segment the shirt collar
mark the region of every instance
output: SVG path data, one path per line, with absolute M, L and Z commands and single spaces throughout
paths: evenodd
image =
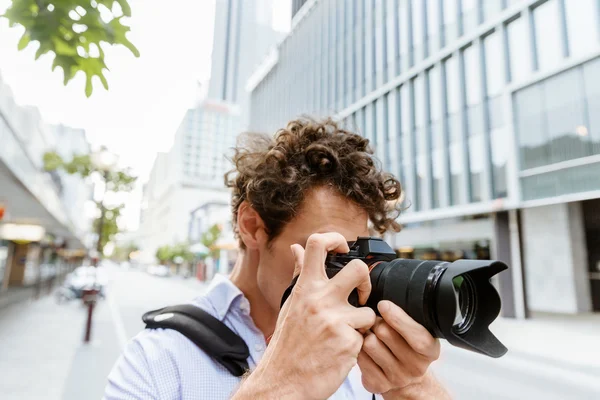
M 213 278 L 206 293 L 206 297 L 216 311 L 216 316 L 222 321 L 234 302 L 238 303 L 241 301 L 247 302 L 244 295 L 238 287 L 233 284 L 227 276 L 220 274 L 216 274 Z

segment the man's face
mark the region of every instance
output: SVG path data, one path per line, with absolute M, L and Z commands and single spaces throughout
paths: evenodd
M 303 204 L 296 217 L 286 225 L 280 235 L 275 238 L 269 245 L 262 245 L 259 250 L 260 256 L 257 277 L 257 282 L 259 289 L 269 304 L 274 310 L 278 310 L 283 293 L 293 279 L 294 261 L 290 248 L 291 244 L 299 244 L 305 247 L 308 237 L 314 233 L 337 232 L 344 236 L 348 241 L 354 241 L 359 236 L 368 236 L 368 214 L 355 204 L 339 195 L 331 189 L 324 187 L 313 190 L 307 194 Z

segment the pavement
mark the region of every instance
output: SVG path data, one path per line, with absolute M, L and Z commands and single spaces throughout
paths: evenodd
M 0 398 L 6 400 L 61 399 L 66 400 L 101 399 L 108 374 L 126 342 L 143 328 L 141 316 L 145 311 L 189 300 L 206 290 L 206 285 L 193 279 L 153 277 L 136 270 L 113 270 L 107 298 L 99 302 L 94 314 L 92 341 L 85 346 L 82 342 L 87 309 L 79 302 L 56 305 L 53 297 L 49 296 L 0 310 L 0 377 Z M 563 316 L 536 315 L 536 319 L 521 321 L 498 319 L 490 329 L 509 347 L 509 354 L 499 359 L 493 359 L 453 347 L 444 341 L 441 359 L 432 366 L 434 372 L 457 400 L 489 399 L 598 400 L 600 395 L 600 315 L 567 317 Z

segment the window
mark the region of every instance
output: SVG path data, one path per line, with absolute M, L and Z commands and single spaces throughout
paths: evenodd
M 461 142 L 451 144 L 449 150 L 450 164 L 451 180 L 450 184 L 451 188 L 451 204 L 454 205 L 463 204 L 466 202 L 463 179 L 464 173 L 464 152 L 462 143 Z
M 386 6 L 386 15 L 383 17 L 387 18 L 386 23 L 386 42 L 387 62 L 388 76 L 384 78 L 395 77 L 399 72 L 399 66 L 398 62 L 399 56 L 398 41 L 399 37 L 398 30 L 398 12 L 397 1 L 393 0 L 383 0 L 388 2 Z
M 408 0 L 400 0 L 399 13 L 399 17 L 400 43 L 399 47 L 400 53 L 400 67 L 401 71 L 405 71 L 409 68 L 410 56 L 409 57 L 410 49 L 410 30 Z
M 444 164 L 443 151 L 442 149 L 435 149 L 432 153 L 432 173 L 433 177 L 432 198 L 432 208 L 439 208 L 441 205 L 441 195 L 443 192 L 444 179 L 443 178 L 445 168 Z
M 444 62 L 446 79 L 447 105 L 449 133 L 450 142 L 455 142 L 462 139 L 461 126 L 461 94 L 460 81 L 458 69 L 458 60 L 455 56 Z
M 412 119 L 411 114 L 412 112 L 411 107 L 412 103 L 410 96 L 409 86 L 405 83 L 400 89 L 401 124 L 401 136 L 402 140 L 401 144 L 402 150 L 402 175 L 406 181 L 406 185 L 411 185 L 410 178 L 413 172 L 412 165 L 414 154 L 411 140 L 412 132 Z M 407 194 L 411 200 L 415 189 L 411 187 L 407 192 Z
M 478 202 L 482 200 L 482 175 L 484 163 L 484 155 L 486 154 L 483 139 L 483 134 L 481 133 L 469 138 L 469 161 L 471 184 L 471 200 L 474 202 Z
M 463 29 L 463 33 L 467 33 L 470 32 L 476 28 L 478 24 L 478 0 L 462 0 L 462 15 Z
M 435 53 L 440 47 L 440 15 L 439 0 L 426 0 L 427 4 L 427 34 L 428 34 L 426 46 L 428 50 L 428 55 Z
M 424 19 L 423 8 L 424 2 L 422 1 L 412 1 L 412 16 L 413 42 L 412 51 L 414 59 L 414 63 L 417 63 L 423 59 L 423 53 L 424 25 Z
M 502 38 L 499 32 L 495 32 L 484 38 L 483 42 L 486 68 L 486 95 L 487 109 L 489 114 L 491 130 L 496 129 L 504 125 L 501 94 L 505 83 L 504 58 L 503 53 Z
M 584 96 L 581 69 L 576 68 L 553 77 L 545 81 L 545 110 L 546 124 L 548 131 L 549 163 L 555 163 L 582 157 L 590 155 L 590 145 L 584 110 Z
M 580 133 L 583 134 L 588 131 L 592 145 L 591 150 L 593 154 L 600 154 L 600 113 L 596 111 L 600 109 L 600 79 L 597 78 L 600 76 L 600 58 L 596 58 L 596 59 L 587 63 L 583 67 L 585 92 L 588 107 L 588 118 L 590 126 L 583 129 L 580 128 Z
M 444 164 L 444 154 L 445 148 L 443 127 L 442 123 L 443 119 L 442 96 L 442 79 L 441 68 L 435 67 L 428 71 L 428 80 L 430 107 L 430 120 L 431 144 L 432 150 L 431 154 L 432 160 L 432 176 L 433 180 L 432 191 L 432 208 L 439 208 L 441 204 L 440 198 L 443 191 L 444 179 L 443 179 L 445 167 Z
M 559 10 L 558 0 L 549 0 L 533 10 L 536 43 L 538 66 L 539 70 L 546 70 L 557 66 L 563 58 L 562 41 L 561 28 L 561 20 Z
M 530 75 L 532 70 L 532 56 L 529 39 L 529 34 L 524 17 L 521 17 L 507 25 L 507 33 L 509 45 L 510 77 L 512 82 L 518 82 L 522 81 Z
M 508 155 L 511 150 L 509 147 L 509 142 L 506 138 L 506 132 L 503 128 L 498 130 L 493 130 L 490 135 L 490 139 L 492 150 L 492 163 L 493 185 L 493 198 L 503 198 L 508 196 L 507 190 L 506 166 Z
M 521 169 L 527 169 L 548 164 L 547 138 L 545 134 L 543 89 L 541 84 L 536 84 L 519 91 L 515 96 L 515 105 L 514 110 L 516 121 L 517 136 L 519 143 L 521 155 Z
M 598 8 L 599 7 L 597 0 L 578 0 L 575 2 L 571 1 L 565 1 L 568 41 L 570 53 L 573 56 L 585 55 L 594 49 L 598 47 L 598 34 L 599 24 L 598 17 L 599 13 Z
M 458 7 L 458 0 L 444 0 L 443 3 L 444 35 L 445 37 L 444 43 L 447 44 L 451 42 L 458 37 L 458 25 L 457 21 Z
M 427 137 L 427 132 L 425 128 L 425 119 L 426 115 L 425 104 L 425 94 L 424 75 L 419 75 L 412 81 L 413 85 L 414 123 L 414 129 L 413 134 L 416 141 L 417 169 L 417 204 L 416 204 L 418 211 L 424 208 L 424 200 L 427 196 L 427 185 L 426 181 L 427 177 L 426 166 L 429 151 Z
M 502 6 L 503 0 L 483 0 L 482 4 L 483 8 L 483 12 L 484 18 L 485 21 L 489 20 L 495 17 L 501 11 L 503 7 Z

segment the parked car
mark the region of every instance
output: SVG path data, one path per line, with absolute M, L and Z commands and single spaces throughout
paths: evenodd
M 166 277 L 170 275 L 170 270 L 167 266 L 163 265 L 152 265 L 148 267 L 147 271 L 150 275 L 162 277 Z
M 63 284 L 57 292 L 58 301 L 82 298 L 83 292 L 84 289 L 96 287 L 99 291 L 100 297 L 105 297 L 108 278 L 106 271 L 103 267 L 83 266 L 78 267 L 72 272 L 68 274 Z

